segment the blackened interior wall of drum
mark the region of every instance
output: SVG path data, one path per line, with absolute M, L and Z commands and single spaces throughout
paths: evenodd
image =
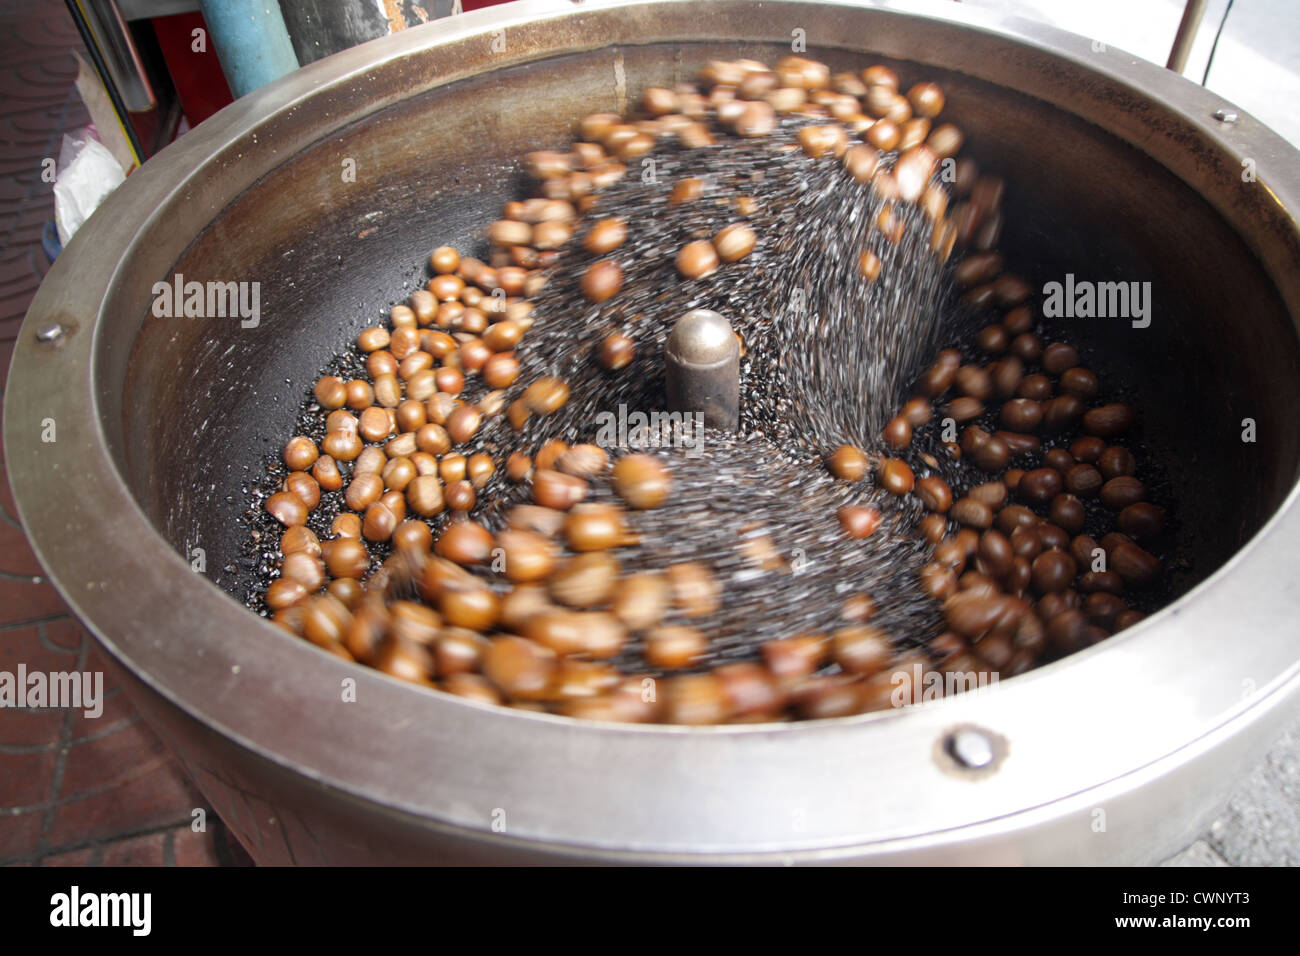
M 235 577 L 223 570 L 240 552 L 247 529 L 237 520 L 263 457 L 281 448 L 319 368 L 425 279 L 426 254 L 441 243 L 482 255 L 484 227 L 526 186 L 520 162 L 528 150 L 565 146 L 582 114 L 629 107 L 641 88 L 685 79 L 712 56 L 776 60 L 785 50 L 767 45 L 702 43 L 621 48 L 514 67 L 417 95 L 284 158 L 284 162 L 228 204 L 199 192 L 191 201 L 211 205 L 210 222 L 171 267 L 146 254 L 113 299 L 139 328 L 133 340 L 107 338 L 99 360 L 100 388 L 119 415 L 105 426 L 123 472 L 155 527 L 178 548 L 204 546 L 210 580 L 233 591 Z M 1104 382 L 1138 407 L 1143 444 L 1161 463 L 1175 501 L 1172 577 L 1181 591 L 1219 567 L 1271 514 L 1294 482 L 1300 453 L 1300 349 L 1286 309 L 1250 250 L 1201 197 L 1143 154 L 1104 131 L 1031 97 L 930 67 L 897 63 L 904 84 L 935 78 L 949 97 L 944 116 L 967 131 L 967 152 L 1008 182 L 1003 246 L 1010 267 L 1038 284 L 1072 273 L 1083 280 L 1151 282 L 1154 311 L 1150 328 L 1136 329 L 1122 319 L 1067 320 L 1056 325 L 1061 337 L 1079 345 Z M 245 330 L 236 319 L 159 318 L 147 314 L 149 285 L 180 272 L 187 280 L 260 282 L 261 324 Z M 839 69 L 860 68 L 877 59 L 860 53 L 811 50 Z M 1260 440 L 1242 443 L 1242 418 L 1255 419 Z M 626 84 L 621 93 L 612 64 L 617 56 Z

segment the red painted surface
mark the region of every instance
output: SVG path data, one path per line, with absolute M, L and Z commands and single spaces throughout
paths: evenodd
M 212 45 L 201 12 L 155 18 L 151 21 L 184 113 L 192 128 L 231 102 L 233 98 Z M 204 51 L 194 50 L 197 43 L 195 31 L 202 31 Z

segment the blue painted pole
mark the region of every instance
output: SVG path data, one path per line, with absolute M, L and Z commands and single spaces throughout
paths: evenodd
M 233 95 L 240 97 L 298 68 L 298 63 L 283 18 L 278 0 L 200 0 L 200 7 L 215 49 Z

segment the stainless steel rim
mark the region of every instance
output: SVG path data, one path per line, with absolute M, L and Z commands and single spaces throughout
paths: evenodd
M 100 422 L 93 350 L 129 348 L 102 335 L 102 304 L 121 277 L 118 251 L 131 248 L 149 222 L 188 202 L 216 215 L 224 201 L 310 141 L 423 90 L 501 66 L 623 44 L 705 40 L 788 41 L 792 27 L 807 29 L 809 48 L 862 46 L 845 37 L 868 36 L 874 53 L 947 67 L 1004 85 L 1036 88 L 1056 105 L 1096 122 L 1106 101 L 1112 130 L 1200 189 L 1257 253 L 1294 316 L 1300 316 L 1300 235 L 1288 211 L 1300 208 L 1300 165 L 1294 150 L 1246 114 L 1226 125 L 1212 115 L 1230 104 L 1165 70 L 1045 27 L 945 6 L 872 9 L 834 2 L 731 2 L 604 0 L 577 8 L 565 0 L 527 0 L 384 38 L 319 62 L 235 103 L 131 177 L 65 250 L 27 315 L 15 354 L 6 411 L 6 451 L 19 509 L 38 555 L 69 603 L 109 650 L 157 693 L 246 748 L 309 778 L 382 807 L 492 839 L 493 812 L 506 810 L 508 839 L 616 855 L 722 857 L 769 853 L 810 860 L 876 848 L 883 854 L 1076 814 L 1095 797 L 1128 792 L 1155 769 L 1186 774 L 1223 757 L 1234 731 L 1269 719 L 1295 702 L 1300 666 L 1291 637 L 1277 628 L 1300 612 L 1293 541 L 1300 527 L 1295 488 L 1279 511 L 1231 561 L 1174 605 L 1116 639 L 983 693 L 948 699 L 908 711 L 798 724 L 690 729 L 601 725 L 487 707 L 412 687 L 336 660 L 256 619 L 190 569 L 147 522 L 116 470 Z M 972 724 L 1009 740 L 1009 751 L 996 772 L 978 777 L 956 771 L 934 752 L 947 731 Z M 1248 155 L 1275 215 L 1251 221 L 1258 199 L 1224 179 Z M 302 714 L 304 726 L 329 728 L 329 738 L 306 736 L 284 725 L 285 714 Z M 40 422 L 56 419 L 58 442 L 41 443 Z M 356 680 L 357 702 L 340 701 L 342 679 Z M 487 51 L 496 30 L 509 37 L 505 54 Z

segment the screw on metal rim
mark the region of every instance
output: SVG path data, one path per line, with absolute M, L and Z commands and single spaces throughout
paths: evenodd
M 1230 124 L 1236 123 L 1239 118 L 1238 113 L 1232 110 L 1224 109 L 1219 109 L 1214 112 L 1213 117 L 1220 122 Z
M 978 728 L 970 727 L 963 727 L 951 733 L 945 742 L 945 749 L 961 766 L 971 769 L 982 769 L 991 766 L 996 756 L 994 742 L 988 734 Z
M 63 339 L 66 334 L 67 330 L 64 326 L 56 322 L 48 321 L 41 324 L 37 329 L 35 333 L 36 340 L 40 343 L 48 345 L 56 344 Z

